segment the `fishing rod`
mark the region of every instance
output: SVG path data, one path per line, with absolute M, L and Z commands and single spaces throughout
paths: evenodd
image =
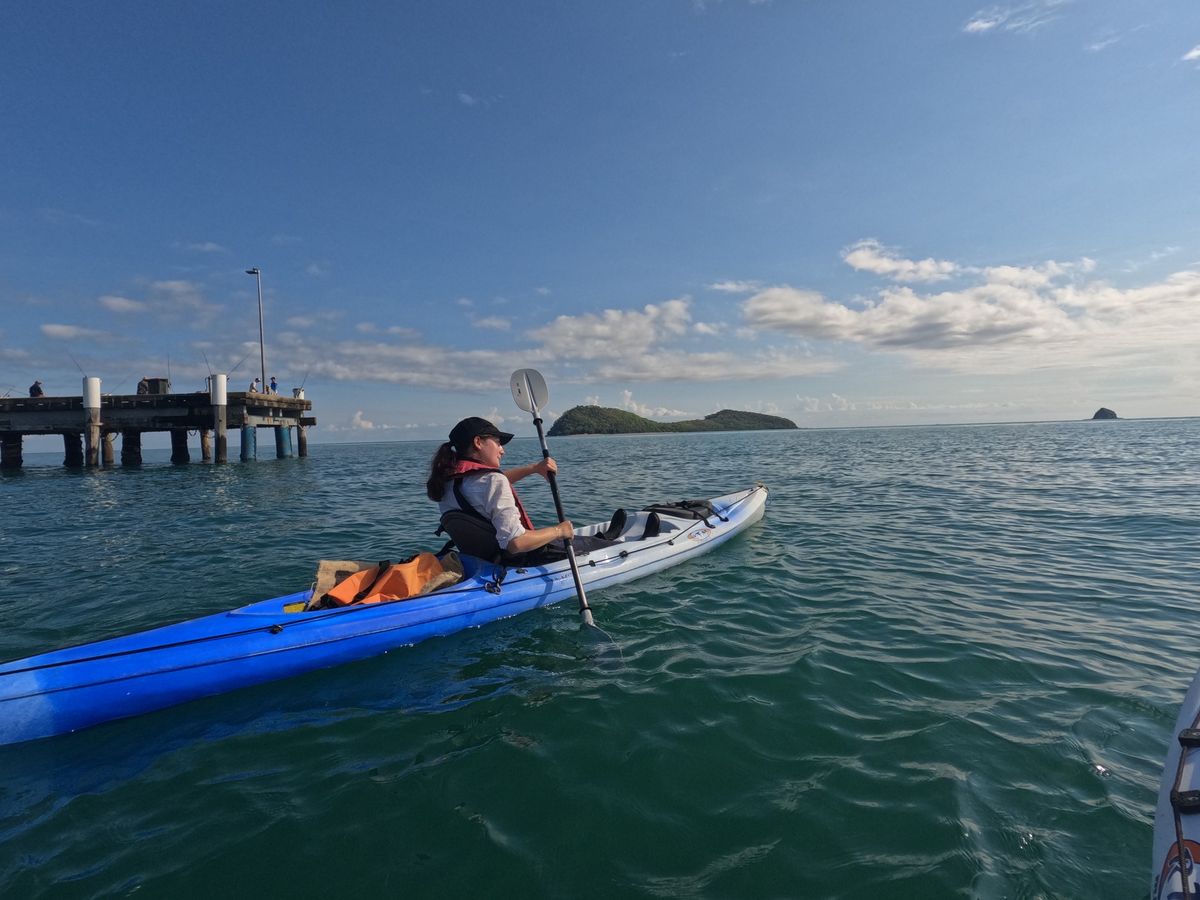
M 227 373 L 227 377 L 232 376 L 237 370 L 245 361 L 248 357 L 252 351 L 250 351 Z

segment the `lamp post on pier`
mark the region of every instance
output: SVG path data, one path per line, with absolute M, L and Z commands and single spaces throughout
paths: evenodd
M 268 384 L 265 373 L 265 352 L 263 318 L 263 309 L 261 279 L 261 273 L 259 267 L 255 267 L 245 270 L 246 274 L 253 275 L 256 279 L 257 284 L 260 339 L 261 391 L 266 392 Z

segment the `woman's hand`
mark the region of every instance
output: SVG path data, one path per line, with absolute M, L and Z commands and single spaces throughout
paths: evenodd
M 540 475 L 548 480 L 549 475 L 557 472 L 557 464 L 553 458 L 545 458 L 538 462 L 507 470 L 503 473 L 510 481 L 515 483 L 535 473 Z
M 544 546 L 556 540 L 567 539 L 574 536 L 573 524 L 568 520 L 564 520 L 556 525 L 548 526 L 530 531 L 526 531 L 511 540 L 506 549 L 512 553 L 524 553 Z

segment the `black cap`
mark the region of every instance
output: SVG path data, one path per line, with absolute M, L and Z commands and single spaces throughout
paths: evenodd
M 472 447 L 473 439 L 478 436 L 491 436 L 497 438 L 501 445 L 507 444 L 512 438 L 513 434 L 500 431 L 492 422 L 480 417 L 469 417 L 460 421 L 451 431 L 449 435 L 449 440 L 459 452 L 469 451 Z

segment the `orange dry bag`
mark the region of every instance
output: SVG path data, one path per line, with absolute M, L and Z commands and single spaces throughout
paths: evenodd
M 375 603 L 396 600 L 416 596 L 430 580 L 444 572 L 444 567 L 433 553 L 421 552 L 408 559 L 394 564 L 384 560 L 377 566 L 352 574 L 325 594 L 322 600 L 324 605 L 347 605 L 355 603 Z

